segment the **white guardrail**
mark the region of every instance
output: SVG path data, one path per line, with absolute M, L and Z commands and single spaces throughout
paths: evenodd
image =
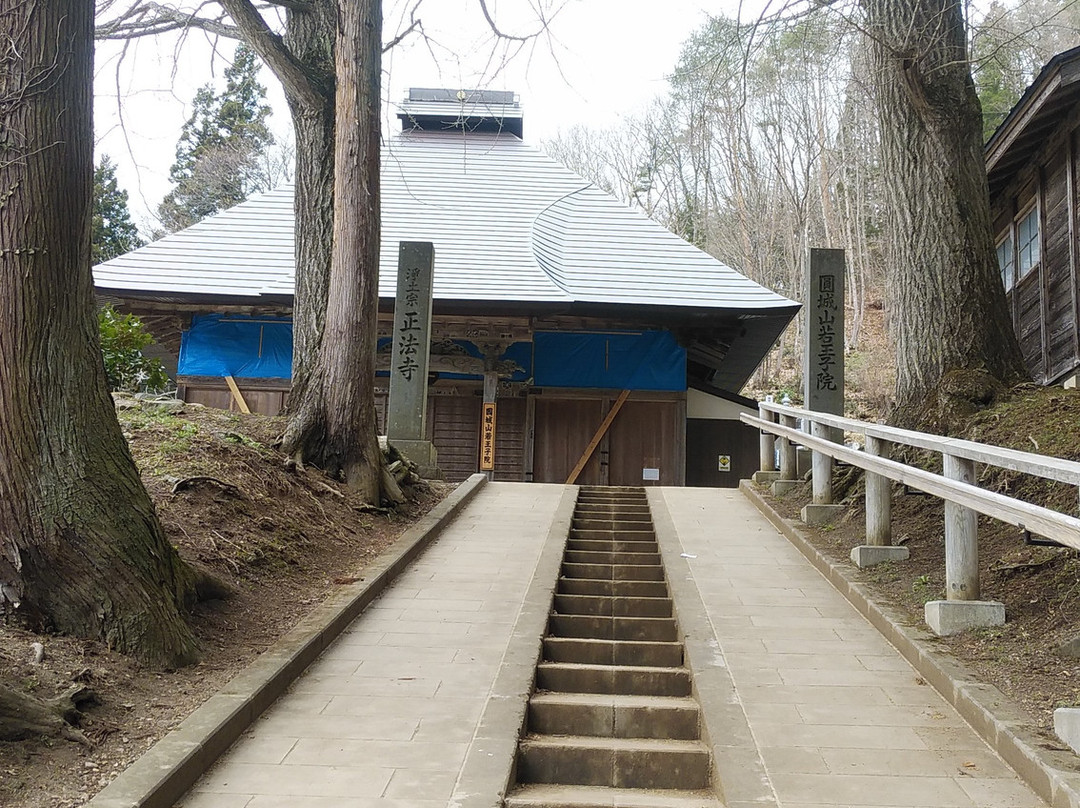
M 866 470 L 866 529 L 868 546 L 891 547 L 891 480 L 945 499 L 946 596 L 948 600 L 979 601 L 979 571 L 977 555 L 977 514 L 984 514 L 1072 548 L 1080 550 L 1080 518 L 981 488 L 975 484 L 975 464 L 982 463 L 1080 487 L 1080 463 L 1007 448 L 886 426 L 772 403 L 759 404 L 759 418 L 743 414 L 740 420 L 761 430 L 760 470 L 774 473 L 781 480 L 797 480 L 796 445 L 802 445 L 812 450 L 812 499 L 815 505 L 832 505 L 832 459 L 840 460 Z M 904 445 L 942 454 L 944 474 L 937 474 L 890 459 L 892 445 Z M 836 429 L 865 436 L 865 450 L 853 449 L 829 439 Z M 775 469 L 775 441 L 779 437 L 779 470 Z M 809 427 L 809 434 L 798 429 L 799 420 Z

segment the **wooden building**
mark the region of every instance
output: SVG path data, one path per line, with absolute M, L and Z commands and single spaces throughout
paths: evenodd
M 435 263 L 428 425 L 446 477 L 460 480 L 478 468 L 483 372 L 498 371 L 495 479 L 564 482 L 609 411 L 622 399 L 620 409 L 578 481 L 588 484 L 732 485 L 755 468 L 758 434 L 737 421 L 756 404 L 737 394 L 797 311 L 799 305 L 750 281 L 522 142 L 521 109 L 513 93 L 413 90 L 400 110 L 404 132 L 389 140 L 383 154 L 380 332 L 388 356 L 398 245 L 402 240 L 434 243 Z M 288 401 L 292 335 L 290 318 L 293 284 L 293 189 L 283 187 L 95 268 L 97 294 L 145 318 L 187 401 L 234 408 L 241 397 L 253 411 L 276 414 Z M 385 408 L 385 377 L 375 384 L 380 407 Z
M 987 143 L 986 154 L 991 205 L 999 265 L 1013 321 L 1028 371 L 1038 383 L 1075 385 L 1080 362 L 1080 241 L 1080 48 L 1058 54 L 1043 69 Z

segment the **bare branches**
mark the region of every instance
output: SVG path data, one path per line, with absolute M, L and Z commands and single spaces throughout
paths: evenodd
M 123 40 L 197 28 L 213 35 L 235 39 L 242 38 L 241 29 L 226 22 L 227 16 L 223 11 L 210 16 L 200 16 L 201 11 L 218 7 L 212 3 L 203 3 L 190 13 L 153 2 L 136 2 L 121 14 L 95 27 L 95 38 L 101 40 Z M 114 4 L 110 1 L 98 7 L 99 15 Z

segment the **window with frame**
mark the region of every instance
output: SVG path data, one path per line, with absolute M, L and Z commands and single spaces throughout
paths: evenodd
M 1011 231 L 1007 231 L 997 243 L 997 258 L 1005 292 L 1007 293 L 1012 289 L 1015 279 L 1015 260 L 1014 243 Z
M 1031 208 L 1018 222 L 1016 226 L 1016 267 L 1018 274 L 1018 279 L 1022 279 L 1038 265 L 1040 259 L 1038 205 Z

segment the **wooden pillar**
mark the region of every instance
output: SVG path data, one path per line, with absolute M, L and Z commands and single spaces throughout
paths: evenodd
M 831 478 L 833 461 L 831 457 L 816 450 L 812 450 L 812 479 L 813 505 L 832 505 L 832 482 Z M 832 436 L 832 429 L 825 425 L 814 422 L 811 429 L 811 435 L 824 439 L 830 440 Z
M 891 482 L 887 477 L 867 471 L 865 475 L 866 524 L 867 544 L 874 546 L 891 546 Z M 889 458 L 891 451 L 891 443 L 883 439 L 867 436 L 866 453 L 876 457 Z
M 794 480 L 798 479 L 797 464 L 797 451 L 795 443 L 787 437 L 780 437 L 780 480 Z M 797 420 L 796 416 L 780 415 L 780 424 L 793 430 L 797 428 Z
M 977 531 L 977 513 L 973 510 L 946 500 L 945 511 L 946 599 L 972 601 L 979 600 L 980 594 Z M 945 478 L 974 484 L 975 474 L 975 465 L 974 461 L 945 454 L 943 458 Z
M 771 472 L 775 470 L 775 436 L 763 430 L 760 431 L 759 458 L 759 467 L 762 472 Z M 775 422 L 776 418 L 775 413 L 768 411 L 761 405 L 759 405 L 759 417 L 766 421 Z

